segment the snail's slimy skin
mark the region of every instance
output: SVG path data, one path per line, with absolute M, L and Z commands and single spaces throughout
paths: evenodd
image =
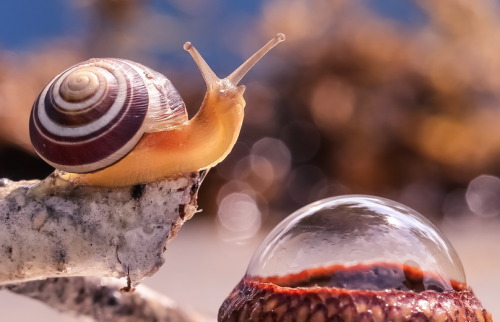
M 212 167 L 224 159 L 232 149 L 238 137 L 243 122 L 245 102 L 243 98 L 244 86 L 235 86 L 222 80 L 209 90 L 199 111 L 193 118 L 182 125 L 169 130 L 160 132 L 146 133 L 133 150 L 122 159 L 113 165 L 97 172 L 83 174 L 69 173 L 62 176 L 66 180 L 79 184 L 102 186 L 122 186 L 155 181 L 170 177 L 174 177 Z
M 491 315 L 484 309 L 479 301 L 471 290 L 461 283 L 454 283 L 455 289 L 440 292 L 432 290 L 417 292 L 410 290 L 387 289 L 379 290 L 348 289 L 336 287 L 312 286 L 292 287 L 280 286 L 272 282 L 277 278 L 272 278 L 268 281 L 246 276 L 236 287 L 222 305 L 219 311 L 218 321 L 361 321 L 492 321 Z M 310 275 L 304 273 L 310 280 L 314 280 L 317 269 L 313 270 Z M 294 279 L 294 284 L 298 275 L 289 275 L 290 279 Z M 287 280 L 287 276 L 283 276 L 278 279 L 282 282 Z M 350 268 L 343 268 L 343 274 Z

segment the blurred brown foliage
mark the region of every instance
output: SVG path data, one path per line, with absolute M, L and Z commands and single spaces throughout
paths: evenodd
M 208 176 L 201 195 L 201 205 L 209 213 L 215 213 L 225 197 L 236 191 L 251 196 L 262 213 L 286 213 L 317 199 L 343 193 L 368 193 L 391 198 L 407 204 L 429 216 L 441 217 L 445 200 L 457 189 L 465 190 L 472 179 L 484 173 L 499 176 L 500 128 L 500 58 L 498 47 L 500 43 L 500 9 L 491 1 L 474 2 L 465 0 L 418 0 L 428 19 L 424 24 L 413 26 L 385 19 L 370 10 L 360 1 L 338 0 L 274 0 L 266 2 L 261 15 L 246 35 L 239 37 L 241 47 L 248 53 L 277 32 L 287 33 L 287 41 L 262 62 L 268 69 L 267 80 L 247 81 L 247 114 L 241 138 L 233 153 Z M 89 56 L 143 57 L 138 49 L 157 42 L 137 37 L 139 32 L 156 28 L 145 26 L 149 12 L 146 8 L 147 1 L 131 0 L 78 1 L 84 7 L 92 24 L 87 38 L 76 42 L 54 41 L 51 45 L 32 53 L 15 56 L 6 52 L 0 56 L 0 144 L 21 146 L 29 151 L 27 121 L 32 102 L 45 83 L 66 67 Z M 194 71 L 186 77 L 185 72 L 170 67 L 168 74 L 190 105 L 201 100 L 203 87 Z M 183 26 L 170 19 L 166 24 L 175 30 L 182 30 Z
M 500 59 L 497 48 L 500 40 L 500 11 L 494 2 L 448 1 L 421 0 L 417 2 L 427 15 L 428 21 L 420 26 L 409 27 L 397 22 L 384 19 L 370 11 L 358 1 L 323 1 L 277 0 L 268 5 L 261 20 L 262 31 L 267 34 L 278 29 L 288 35 L 289 43 L 283 54 L 289 56 L 293 66 L 273 78 L 273 86 L 280 91 L 274 104 L 282 108 L 279 115 L 288 123 L 308 121 L 321 135 L 321 146 L 313 157 L 306 161 L 294 162 L 292 174 L 306 164 L 318 166 L 331 183 L 337 183 L 332 191 L 326 190 L 326 194 L 346 192 L 375 194 L 392 198 L 414 207 L 429 216 L 440 216 L 445 199 L 455 189 L 465 189 L 470 181 L 480 174 L 500 175 L 499 162 L 500 78 L 498 74 Z M 299 180 L 287 182 L 285 188 L 300 189 L 305 195 L 299 202 L 308 202 L 323 196 L 307 195 L 315 186 L 314 171 L 310 169 L 298 174 Z M 302 150 L 294 150 L 295 139 L 284 140 L 295 155 L 301 155 Z M 308 140 L 299 132 L 299 141 L 317 142 L 316 133 Z M 304 149 L 312 147 L 304 143 Z

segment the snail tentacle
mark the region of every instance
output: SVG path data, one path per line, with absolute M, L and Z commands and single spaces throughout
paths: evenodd
M 226 79 L 230 81 L 232 84 L 237 85 L 241 80 L 248 72 L 264 55 L 278 44 L 286 39 L 285 35 L 283 33 L 279 33 L 274 37 L 265 45 L 261 49 L 255 53 L 248 59 L 239 67 L 229 75 Z

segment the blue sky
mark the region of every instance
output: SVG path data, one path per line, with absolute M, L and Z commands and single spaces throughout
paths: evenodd
M 78 36 L 83 34 L 85 19 L 82 12 L 74 8 L 73 1 L 63 0 L 1 0 L 0 5 L 0 47 L 12 50 L 28 50 L 34 46 L 39 46 L 47 39 L 63 36 Z M 384 16 L 397 18 L 410 23 L 417 23 L 422 20 L 422 15 L 411 1 L 393 0 L 366 0 L 370 5 Z M 258 15 L 263 0 L 233 0 L 223 3 L 225 13 L 251 15 Z M 171 14 L 176 14 L 175 7 L 170 5 L 164 0 L 151 0 L 150 4 L 159 12 L 167 12 Z

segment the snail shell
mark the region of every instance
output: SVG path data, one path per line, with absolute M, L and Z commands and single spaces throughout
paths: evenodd
M 33 146 L 40 156 L 55 168 L 69 172 L 82 173 L 95 171 L 115 163 L 128 153 L 137 143 L 145 132 L 162 131 L 182 124 L 188 120 L 184 102 L 170 81 L 164 76 L 140 64 L 128 60 L 107 58 L 109 59 L 91 59 L 71 67 L 54 78 L 43 90 L 34 104 L 30 120 L 30 135 Z

